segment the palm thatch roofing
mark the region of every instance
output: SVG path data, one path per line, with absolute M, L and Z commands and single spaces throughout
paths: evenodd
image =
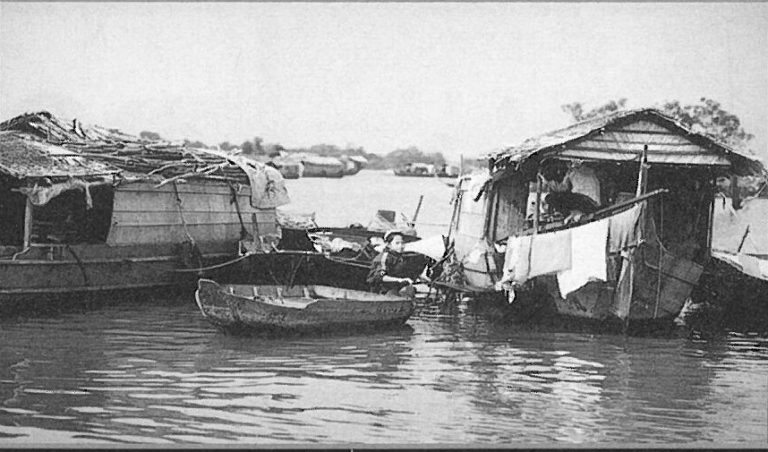
M 528 139 L 518 145 L 488 154 L 495 169 L 507 168 L 511 166 L 517 167 L 526 160 L 557 154 L 584 141 L 591 139 L 603 134 L 609 128 L 613 128 L 644 120 L 657 124 L 683 137 L 704 149 L 709 154 L 728 161 L 733 172 L 739 175 L 757 175 L 767 173 L 759 158 L 751 154 L 746 150 L 737 150 L 706 135 L 694 132 L 679 122 L 657 110 L 650 109 L 624 110 L 584 121 Z M 689 157 L 690 164 L 703 164 L 703 162 L 712 160 L 697 159 L 693 156 Z M 639 160 L 639 154 L 635 157 Z
M 80 177 L 114 175 L 121 172 L 120 168 L 107 163 L 84 158 L 77 153 L 62 147 L 9 131 L 1 131 L 0 136 L 0 173 L 4 173 L 14 178 L 21 179 L 32 176 L 57 177 Z
M 247 185 L 249 181 L 247 174 L 241 170 L 229 156 L 216 151 L 192 148 L 180 143 L 146 140 L 119 131 L 98 126 L 84 126 L 76 120 L 66 121 L 45 111 L 25 114 L 0 123 L 0 172 L 19 179 L 84 176 L 115 175 L 134 180 L 166 181 L 191 178 L 237 182 Z

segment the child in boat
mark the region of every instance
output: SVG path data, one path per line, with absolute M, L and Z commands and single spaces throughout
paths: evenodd
M 373 259 L 370 271 L 367 280 L 372 292 L 383 293 L 412 297 L 415 296 L 415 290 L 412 285 L 414 280 L 406 276 L 405 272 L 406 268 L 405 264 L 405 260 L 402 254 L 404 248 L 403 233 L 398 231 L 390 231 L 385 234 L 384 239 L 386 245 L 383 251 Z

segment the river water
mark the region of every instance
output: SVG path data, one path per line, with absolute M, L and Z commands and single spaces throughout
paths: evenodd
M 234 337 L 220 333 L 202 319 L 192 299 L 158 295 L 150 299 L 113 303 L 92 309 L 0 320 L 0 446 L 120 444 L 194 445 L 331 445 L 348 444 L 407 445 L 466 444 L 485 446 L 510 445 L 726 445 L 747 446 L 768 443 L 768 338 L 752 334 L 725 332 L 704 337 L 684 331 L 661 337 L 630 337 L 549 330 L 494 321 L 493 310 L 465 303 L 449 311 L 436 305 L 422 304 L 404 329 L 376 334 L 272 339 Z M 396 178 L 380 172 L 367 171 L 342 180 L 314 179 L 288 181 L 296 211 L 315 211 L 321 225 L 364 223 L 376 209 L 405 210 L 410 216 L 423 193 L 421 235 L 443 232 L 449 213 L 450 190 L 440 180 Z

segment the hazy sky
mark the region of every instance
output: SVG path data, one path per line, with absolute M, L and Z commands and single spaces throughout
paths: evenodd
M 713 98 L 741 118 L 745 128 L 756 136 L 751 148 L 768 158 L 768 3 L 693 3 L 413 4 L 113 3 L 0 3 L 0 119 L 4 120 L 25 112 L 46 109 L 63 116 L 135 133 L 147 129 L 172 139 L 199 139 L 212 145 L 226 140 L 235 143 L 258 136 L 290 147 L 322 143 L 359 146 L 382 153 L 413 144 L 428 152 L 440 151 L 452 158 L 487 152 L 569 123 L 560 105 L 580 100 L 589 107 L 624 96 L 632 109 L 674 99 L 691 104 L 703 96 Z

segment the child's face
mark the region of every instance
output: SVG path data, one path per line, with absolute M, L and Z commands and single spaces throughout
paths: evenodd
M 398 235 L 395 235 L 392 239 L 389 245 L 389 248 L 397 252 L 402 252 L 403 250 L 404 245 L 402 236 Z

